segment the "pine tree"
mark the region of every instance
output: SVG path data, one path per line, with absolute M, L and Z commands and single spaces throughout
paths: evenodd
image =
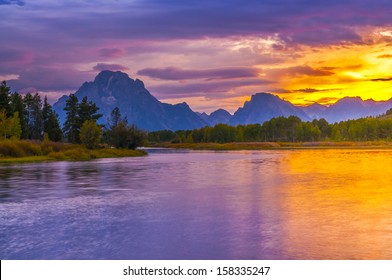
M 76 143 L 80 142 L 79 137 L 79 133 L 81 125 L 79 124 L 78 109 L 78 99 L 74 94 L 70 94 L 69 98 L 67 99 L 65 108 L 64 109 L 66 112 L 66 118 L 63 129 L 63 132 L 69 143 Z
M 122 118 L 122 116 L 119 108 L 117 107 L 115 107 L 112 111 L 110 117 L 109 119 L 108 117 L 108 129 L 111 130 L 116 127 L 121 123 L 123 123 L 127 124 L 127 118 Z
M 39 94 L 37 93 L 33 95 L 32 96 L 29 92 L 24 98 L 24 102 L 26 110 L 25 113 L 26 121 L 29 134 L 27 138 L 32 139 L 42 139 L 43 134 L 43 130 L 42 107 L 42 102 Z
M 63 130 L 64 134 L 67 138 L 69 142 L 74 143 L 80 143 L 80 130 L 83 124 L 88 120 L 97 121 L 102 115 L 97 113 L 99 109 L 94 102 L 88 101 L 87 97 L 84 97 L 80 103 L 79 102 L 77 97 L 73 94 L 71 94 L 66 102 L 66 106 L 64 110 L 66 111 L 66 119 Z
M 42 111 L 43 119 L 43 127 L 44 133 L 47 133 L 48 135 L 49 140 L 54 141 L 60 141 L 62 138 L 62 134 L 57 113 L 53 110 L 52 106 L 48 103 L 47 98 L 45 95 L 44 102 Z
M 0 90 L 0 110 L 4 112 L 8 118 L 9 117 L 13 115 L 12 114 L 10 106 L 10 89 L 7 85 L 5 80 L 1 83 Z
M 100 110 L 99 109 L 94 102 L 88 101 L 87 97 L 84 97 L 78 106 L 78 115 L 80 127 L 82 126 L 84 122 L 88 120 L 92 120 L 96 121 L 103 115 L 96 113 Z

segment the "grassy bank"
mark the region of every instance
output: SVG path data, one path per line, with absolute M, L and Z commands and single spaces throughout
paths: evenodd
M 42 161 L 63 160 L 88 160 L 100 158 L 132 157 L 137 156 L 142 156 L 146 155 L 146 152 L 139 150 L 103 148 L 90 150 L 81 145 L 68 144 L 55 142 L 23 141 L 24 140 L 17 141 L 5 140 L 0 142 L 0 163 L 38 162 Z
M 221 143 L 175 143 L 177 144 L 169 143 L 158 143 L 150 146 L 155 147 L 183 149 L 206 150 L 229 151 L 230 150 L 257 150 L 280 149 L 316 149 L 339 148 L 392 148 L 392 142 L 382 141 L 353 142 L 339 142 L 324 141 L 320 142 L 243 142 Z

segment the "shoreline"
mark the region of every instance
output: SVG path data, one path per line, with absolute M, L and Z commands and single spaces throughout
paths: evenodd
M 90 150 L 80 145 L 72 145 L 61 143 L 37 143 L 26 141 L 17 141 L 13 142 L 10 141 L 6 142 L 0 142 L 0 164 L 28 163 L 58 161 L 87 161 L 96 159 L 107 158 L 135 157 L 146 156 L 147 152 L 143 150 L 129 150 L 127 149 L 103 148 L 94 149 Z
M 223 151 L 244 150 L 294 150 L 299 149 L 303 150 L 310 149 L 381 149 L 392 149 L 392 142 L 380 141 L 354 142 L 343 142 L 322 141 L 320 142 L 243 142 L 221 143 L 175 143 L 177 144 L 169 143 L 164 143 L 154 144 L 146 147 L 155 148 L 165 148 L 180 149 L 203 150 Z
M 117 153 L 107 153 L 102 155 L 98 155 L 94 152 L 87 157 L 76 158 L 57 158 L 49 156 L 37 156 L 15 157 L 0 157 L 0 165 L 8 164 L 27 163 L 53 162 L 64 161 L 88 161 L 97 159 L 110 158 L 115 158 L 136 157 L 140 157 L 147 156 L 147 152 L 140 150 L 133 150 L 124 152 L 120 150 L 121 154 Z

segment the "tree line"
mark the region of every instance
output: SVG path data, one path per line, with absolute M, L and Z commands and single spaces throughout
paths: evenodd
M 23 96 L 16 92 L 12 93 L 4 80 L 0 86 L 0 140 L 10 139 L 47 140 L 58 142 L 60 141 L 77 144 L 83 144 L 88 148 L 92 149 L 105 144 L 119 148 L 123 148 L 134 149 L 142 144 L 146 138 L 146 133 L 140 130 L 135 125 L 128 125 L 127 118 L 122 118 L 119 108 L 114 109 L 106 125 L 100 125 L 96 122 L 103 116 L 98 113 L 99 108 L 85 96 L 80 102 L 75 94 L 70 94 L 65 107 L 66 119 L 62 129 L 61 127 L 58 115 L 48 102 L 47 97 L 42 101 L 41 96 L 37 93 L 33 94 L 29 93 Z
M 336 141 L 363 141 L 386 140 L 392 140 L 392 109 L 387 111 L 384 117 L 370 117 L 330 124 L 324 119 L 314 120 L 310 122 L 305 122 L 295 116 L 273 118 L 261 124 L 255 124 L 232 126 L 224 124 L 218 124 L 213 127 L 204 127 L 199 129 L 187 130 L 183 130 L 174 132 L 167 130 L 158 131 L 149 133 L 148 138 L 149 142 L 194 143 L 206 143 L 210 142 L 219 143 L 242 142 L 291 142 Z
M 134 149 L 143 144 L 147 137 L 147 133 L 139 129 L 134 125 L 129 125 L 127 119 L 122 117 L 119 107 L 114 108 L 105 126 L 96 123 L 102 117 L 97 106 L 86 97 L 79 101 L 76 95 L 70 94 L 65 107 L 66 119 L 62 129 L 57 114 L 49 103 L 46 97 L 42 100 L 38 93 L 22 95 L 18 93 L 11 93 L 5 81 L 0 84 L 0 140 L 9 139 L 21 139 L 61 141 L 70 143 L 83 144 L 88 148 L 92 149 L 102 145 L 109 145 L 118 148 Z M 305 122 L 295 116 L 273 118 L 261 124 L 255 124 L 232 126 L 224 124 L 218 124 L 213 127 L 205 127 L 197 129 L 176 131 L 165 130 L 148 133 L 148 141 L 153 142 L 192 143 L 213 142 L 218 143 L 241 142 L 295 142 L 332 140 L 333 141 L 359 141 L 392 140 L 392 108 L 382 117 L 370 117 L 330 124 L 324 119 L 314 120 L 310 122 Z

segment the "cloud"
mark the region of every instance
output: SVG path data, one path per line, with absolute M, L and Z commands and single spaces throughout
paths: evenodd
M 25 5 L 25 2 L 20 0 L 0 0 L 0 5 L 17 5 L 21 6 Z
M 292 91 L 287 89 L 281 88 L 272 88 L 268 90 L 265 92 L 269 92 L 281 94 L 285 94 L 292 93 Z
M 168 67 L 166 68 L 146 68 L 138 71 L 137 74 L 163 80 L 178 80 L 201 79 L 206 79 L 210 80 L 217 79 L 247 78 L 252 77 L 257 77 L 259 70 L 255 68 L 247 67 L 233 67 L 213 69 L 197 70 L 187 70 L 174 67 Z
M 314 102 L 321 104 L 329 104 L 334 103 L 341 98 L 337 97 L 323 97 L 318 99 Z
M 328 2 L 303 0 L 299 1 L 283 0 L 277 6 L 276 1 L 269 0 L 265 1 L 248 0 L 245 5 L 241 0 L 221 1 L 198 0 L 190 4 L 177 0 L 165 1 L 148 1 L 106 1 L 94 5 L 88 1 L 74 1 L 73 5 L 63 4 L 41 4 L 39 12 L 53 15 L 38 17 L 34 15 L 23 20 L 29 22 L 33 25 L 46 26 L 49 34 L 56 34 L 60 29 L 64 35 L 81 39 L 90 38 L 142 40 L 166 40 L 183 39 L 218 38 L 234 36 L 278 36 L 288 44 L 294 43 L 315 45 L 326 44 L 336 44 L 361 41 L 361 37 L 357 32 L 355 27 L 389 25 L 392 5 L 390 1 L 375 2 L 370 0 L 348 1 L 341 1 L 333 0 Z M 276 45 L 275 48 L 282 48 L 282 45 Z M 12 1 L 16 3 L 24 3 L 20 1 Z M 5 4 L 11 1 L 2 1 Z
M 334 72 L 328 70 L 313 68 L 309 66 L 305 65 L 301 66 L 295 66 L 291 67 L 283 68 L 268 69 L 264 71 L 267 75 L 267 77 L 270 77 L 274 79 L 279 79 L 284 76 L 289 76 L 293 77 L 300 76 L 313 76 L 317 77 L 324 76 L 329 76 L 334 75 Z
M 124 56 L 124 54 L 125 54 L 123 50 L 116 48 L 103 48 L 99 50 L 99 52 L 100 56 L 106 58 L 118 58 Z
M 325 92 L 329 91 L 342 90 L 341 88 L 322 89 L 310 88 L 303 88 L 305 89 L 300 89 L 292 90 L 295 92 L 308 93 Z
M 93 70 L 98 71 L 110 70 L 113 71 L 121 71 L 130 70 L 126 67 L 118 64 L 109 64 L 103 63 L 99 63 L 93 67 Z
M 392 55 L 390 54 L 382 54 L 384 55 L 380 55 L 376 58 L 385 59 L 392 59 Z
M 203 96 L 204 97 L 210 97 L 213 95 L 214 98 L 227 98 L 229 92 L 242 87 L 252 87 L 250 86 L 259 87 L 263 87 L 268 84 L 272 84 L 273 82 L 266 80 L 256 79 L 252 79 L 231 80 L 225 81 L 202 82 L 194 83 L 187 83 L 167 84 L 150 87 L 152 93 L 158 97 L 164 99 L 172 98 L 197 97 Z M 229 94 L 231 96 L 233 94 Z
M 300 76 L 318 77 L 334 75 L 335 70 L 316 66 L 303 58 L 314 45 L 324 51 L 333 44 L 349 48 L 354 44 L 370 44 L 363 37 L 381 30 L 385 37 L 391 25 L 392 1 L 384 0 L 377 1 L 369 0 L 348 1 L 334 0 L 327 1 L 293 0 L 252 0 L 244 1 L 240 0 L 218 1 L 201 0 L 190 3 L 178 0 L 144 0 L 122 1 L 115 0 L 79 1 L 58 1 L 38 0 L 30 1 L 0 0 L 3 12 L 0 29 L 5 40 L 0 47 L 0 75 L 19 75 L 19 79 L 14 79 L 14 84 L 28 87 L 60 89 L 61 84 L 66 91 L 72 86 L 79 86 L 80 78 L 94 74 L 93 72 L 85 73 L 79 70 L 93 67 L 97 71 L 104 69 L 141 69 L 139 74 L 152 78 L 147 83 L 157 87 L 161 81 L 208 79 L 244 79 L 255 78 L 259 73 L 256 68 L 274 64 L 279 69 L 265 69 L 263 78 L 282 82 L 281 87 L 288 86 L 283 79 Z M 313 65 L 309 66 L 283 67 L 294 63 Z M 75 77 L 75 83 L 69 80 L 61 81 L 61 77 Z M 260 38 L 263 43 L 259 45 L 253 38 Z M 38 78 L 35 69 L 44 76 Z M 174 64 L 177 68 L 163 68 Z M 320 59 L 325 59 L 320 51 Z M 25 8 L 18 7 L 26 3 Z
M 18 71 L 21 69 L 25 68 L 28 64 L 32 62 L 32 54 L 29 52 L 24 50 L 4 48 L 0 47 L 0 74 L 8 74 L 12 72 Z
M 74 69 L 65 68 L 43 67 L 38 67 L 33 69 L 27 69 L 20 73 L 18 79 L 9 80 L 8 83 L 13 91 L 19 91 L 28 88 L 34 88 L 40 91 L 65 91 L 65 93 L 74 92 L 77 88 L 81 86 L 84 81 L 92 80 L 94 74 L 88 72 L 84 72 L 78 71 Z
M 385 82 L 392 81 L 392 77 L 389 77 L 385 78 L 378 78 L 370 79 L 370 81 L 377 82 Z

